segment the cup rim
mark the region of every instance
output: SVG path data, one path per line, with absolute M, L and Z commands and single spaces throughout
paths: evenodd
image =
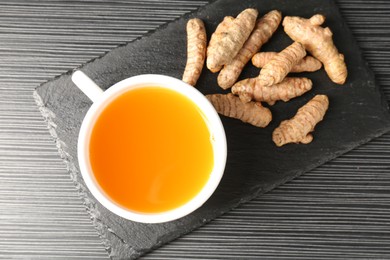
M 144 223 L 161 223 L 171 221 L 186 216 L 200 207 L 209 199 L 216 189 L 222 178 L 225 169 L 227 154 L 227 145 L 226 136 L 223 125 L 218 114 L 213 106 L 201 92 L 192 86 L 176 78 L 164 75 L 156 74 L 143 74 L 124 79 L 116 83 L 105 91 L 102 94 L 92 105 L 85 116 L 80 129 L 77 148 L 80 171 L 86 185 L 94 197 L 106 208 L 117 215 L 129 220 Z M 99 185 L 94 177 L 89 160 L 89 139 L 95 122 L 100 114 L 109 103 L 122 93 L 138 88 L 146 87 L 151 86 L 167 88 L 182 94 L 194 102 L 203 113 L 207 122 L 210 131 L 212 135 L 213 146 L 214 166 L 207 183 L 197 195 L 183 205 L 177 208 L 168 211 L 156 213 L 145 213 L 133 211 L 124 207 L 117 203 L 108 196 Z

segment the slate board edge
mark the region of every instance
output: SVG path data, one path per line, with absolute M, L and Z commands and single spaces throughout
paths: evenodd
M 47 123 L 50 135 L 52 136 L 55 142 L 58 151 L 66 166 L 71 179 L 75 186 L 79 196 L 83 203 L 99 236 L 105 248 L 110 256 L 111 250 L 111 243 L 110 238 L 107 237 L 108 231 L 108 227 L 101 222 L 96 216 L 96 212 L 95 205 L 91 203 L 87 195 L 87 190 L 83 183 L 78 181 L 78 172 L 76 167 L 73 161 L 73 157 L 68 153 L 66 151 L 66 146 L 58 137 L 56 131 L 56 125 L 52 119 L 55 118 L 55 114 L 44 105 L 42 99 L 39 95 L 36 90 L 32 93 L 39 110 Z
M 73 162 L 73 157 L 66 152 L 66 144 L 59 139 L 56 133 L 54 120 L 55 114 L 46 107 L 43 102 L 37 91 L 41 86 L 58 79 L 65 75 L 70 75 L 76 70 L 82 68 L 86 65 L 102 58 L 113 50 L 111 50 L 85 63 L 74 69 L 72 69 L 40 84 L 36 89 L 33 94 L 35 100 L 41 113 L 48 125 L 49 131 L 51 135 L 54 139 L 59 153 L 66 165 L 71 177 L 86 208 L 91 217 L 92 222 L 98 233 L 105 247 L 111 258 L 115 258 L 116 256 L 111 255 L 112 240 L 116 240 L 121 244 L 131 257 L 138 257 L 164 245 L 162 244 L 157 244 L 153 247 L 147 250 L 136 251 L 120 237 L 111 231 L 109 227 L 103 223 L 97 216 L 95 203 L 92 203 L 88 197 L 88 189 L 84 186 L 77 168 Z M 260 195 L 270 191 L 279 186 L 317 167 L 322 164 L 350 151 L 356 147 L 382 135 L 390 130 L 390 126 L 381 130 L 366 139 L 361 141 L 357 146 L 348 147 L 341 152 L 323 160 L 315 166 L 309 166 L 293 175 L 286 178 L 264 190 L 255 187 L 252 194 L 239 200 L 236 204 L 232 205 L 231 210 L 237 207 L 241 204 L 247 202 Z M 148 36 L 152 34 L 156 31 L 160 30 L 181 19 L 185 19 L 207 7 L 209 5 L 220 0 L 212 0 L 210 3 L 160 26 L 155 29 L 150 31 L 144 35 L 126 43 L 119 45 L 113 49 L 118 49 Z M 383 104 L 383 108 L 387 113 L 389 109 L 388 104 L 383 94 L 382 88 L 378 85 L 373 72 L 370 68 L 368 63 L 364 58 L 359 46 L 359 55 L 363 57 L 366 67 L 374 80 L 374 84 L 380 89 Z M 208 219 L 201 224 L 169 238 L 172 240 L 178 238 L 213 220 Z M 346 30 L 353 35 L 344 18 L 343 23 Z M 339 7 L 333 0 L 328 0 L 333 3 L 341 14 Z M 222 212 L 218 215 L 222 215 L 227 212 Z
M 352 36 L 354 40 L 354 44 L 356 45 L 359 52 L 358 54 L 361 58 L 362 61 L 364 61 L 365 68 L 373 80 L 374 80 L 373 83 L 377 88 L 380 94 L 382 107 L 385 113 L 390 113 L 390 104 L 387 100 L 382 87 L 379 84 L 377 80 L 376 76 L 374 72 L 371 68 L 369 63 L 365 57 L 365 56 L 361 48 L 356 39 L 355 35 L 348 25 L 340 8 L 338 4 L 337 5 L 338 0 L 331 0 L 329 1 L 333 1 L 335 7 L 342 18 L 343 18 L 342 21 L 344 29 L 345 30 Z M 348 81 L 348 76 L 347 79 Z

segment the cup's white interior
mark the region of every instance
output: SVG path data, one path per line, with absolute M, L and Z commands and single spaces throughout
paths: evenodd
M 174 220 L 184 216 L 192 212 L 201 206 L 212 194 L 217 187 L 222 177 L 225 168 L 227 152 L 226 138 L 222 123 L 217 113 L 205 96 L 193 87 L 180 80 L 168 76 L 151 74 L 146 74 L 129 78 L 119 82 L 111 87 L 103 93 L 101 97 L 95 101 L 87 113 L 84 119 L 80 130 L 78 142 L 78 156 L 81 173 L 86 184 L 90 191 L 101 204 L 114 213 L 124 218 L 134 221 L 146 223 L 159 223 Z M 89 142 L 94 123 L 106 106 L 108 104 L 118 96 L 125 92 L 138 88 L 146 87 L 153 86 L 171 89 L 182 94 L 192 100 L 199 108 L 205 116 L 212 138 L 214 161 L 214 166 L 208 181 L 201 191 L 190 201 L 178 208 L 169 211 L 158 213 L 145 213 L 132 211 L 120 205 L 108 197 L 98 184 L 93 174 L 90 163 L 89 156 Z

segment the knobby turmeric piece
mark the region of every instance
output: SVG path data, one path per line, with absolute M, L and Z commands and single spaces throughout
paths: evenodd
M 197 18 L 188 20 L 186 29 L 187 31 L 187 61 L 182 80 L 190 85 L 194 86 L 199 78 L 204 65 L 206 54 L 207 41 L 207 37 L 205 27 L 203 21 Z
M 215 53 L 215 49 L 216 49 L 219 43 L 220 38 L 221 39 L 228 29 L 231 23 L 235 18 L 231 16 L 225 16 L 223 20 L 217 27 L 213 34 L 211 36 L 207 49 L 207 53 Z M 211 72 L 215 73 L 221 70 L 223 66 L 222 65 L 218 67 L 208 68 Z
M 256 22 L 256 24 L 251 34 L 238 53 L 231 62 L 225 65 L 221 71 L 218 76 L 218 84 L 221 88 L 226 89 L 230 88 L 237 80 L 242 71 L 244 67 L 253 55 L 258 52 L 262 45 L 266 43 L 271 37 L 278 27 L 281 21 L 282 16 L 280 11 L 274 10 L 266 14 Z
M 288 143 L 301 143 L 305 144 L 309 143 L 314 139 L 311 133 L 314 129 L 317 123 L 322 120 L 327 110 L 329 105 L 329 101 L 327 95 L 317 95 L 298 110 L 296 114 L 292 119 L 288 120 L 282 121 L 280 125 L 273 131 L 272 138 L 275 144 L 280 147 Z
M 332 81 L 338 84 L 344 84 L 347 77 L 347 69 L 343 55 L 339 53 L 333 42 L 332 35 L 333 35 L 330 29 L 321 27 L 325 20 L 325 16 L 317 14 L 308 19 L 297 17 L 286 16 L 283 21 L 284 30 L 293 40 L 302 43 L 306 49 L 308 51 L 316 58 L 322 62 L 325 70 Z
M 254 102 L 244 103 L 237 97 L 230 93 L 228 94 L 215 94 L 205 95 L 208 99 L 213 105 L 218 113 L 222 114 L 222 115 L 238 119 L 246 123 L 248 123 L 258 127 L 265 127 L 269 124 L 272 119 L 272 115 L 270 110 L 262 106 L 260 102 Z
M 315 58 L 311 56 L 305 56 L 303 59 L 293 66 L 290 72 L 294 73 L 305 72 L 313 72 L 318 70 L 322 67 L 322 63 L 318 60 Z M 271 59 L 277 55 L 277 52 L 257 52 L 252 58 L 252 64 L 257 67 L 259 68 L 263 68 Z
M 216 44 L 215 48 L 207 49 L 207 55 L 206 66 L 210 71 L 214 71 L 226 64 L 230 63 L 237 54 L 251 33 L 255 25 L 256 20 L 258 13 L 257 9 L 248 8 L 241 12 L 234 20 L 229 23 L 227 30 L 223 33 L 214 37 L 217 44 Z
M 238 95 L 239 97 L 244 103 L 249 102 L 252 100 L 257 101 L 267 102 L 269 105 L 273 105 L 278 100 L 288 101 L 291 99 L 302 95 L 308 91 L 312 88 L 312 82 L 309 78 L 304 78 L 286 77 L 283 81 L 279 83 L 272 86 L 266 87 L 262 85 L 258 78 L 250 78 L 242 80 L 236 83 L 232 88 L 232 93 Z
M 304 49 L 303 45 L 297 42 L 295 42 L 280 52 L 272 58 L 269 62 L 265 64 L 263 68 L 262 68 L 258 77 L 260 82 L 264 86 L 271 86 L 278 83 L 282 81 L 291 70 L 295 64 L 297 64 L 306 54 L 305 47 Z

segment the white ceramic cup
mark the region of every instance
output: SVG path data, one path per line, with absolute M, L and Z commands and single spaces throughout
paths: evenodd
M 139 222 L 148 223 L 158 223 L 170 221 L 180 218 L 189 214 L 204 204 L 213 193 L 217 187 L 223 175 L 226 163 L 227 149 L 226 138 L 223 126 L 219 117 L 214 108 L 204 95 L 195 88 L 178 79 L 168 76 L 152 74 L 147 74 L 131 77 L 120 81 L 104 91 L 99 87 L 86 75 L 82 72 L 78 70 L 73 73 L 72 80 L 93 102 L 82 123 L 78 140 L 78 158 L 81 174 L 88 188 L 96 199 L 105 207 L 112 212 L 126 219 Z M 89 145 L 92 130 L 97 118 L 107 105 L 117 97 L 123 93 L 131 90 L 149 86 L 155 86 L 172 90 L 185 96 L 195 103 L 204 115 L 210 132 L 213 150 L 214 161 L 214 165 L 208 181 L 197 195 L 192 199 L 180 207 L 165 212 L 155 213 L 143 213 L 130 210 L 113 201 L 102 189 L 95 178 L 91 166 L 89 155 Z

